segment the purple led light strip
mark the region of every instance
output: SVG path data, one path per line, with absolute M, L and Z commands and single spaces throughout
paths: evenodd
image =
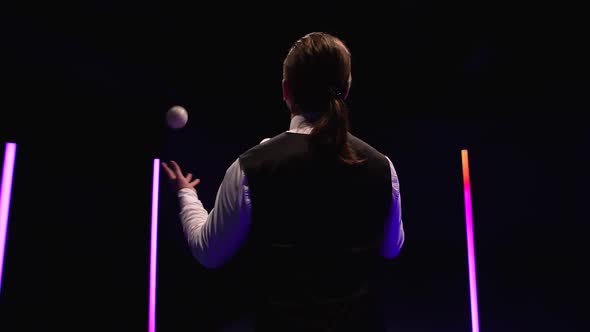
M 12 184 L 15 159 L 16 149 L 16 143 L 7 143 L 5 148 L 4 161 L 2 171 L 2 180 L 0 188 L 0 291 L 1 289 L 2 279 L 6 240 L 9 210 Z
M 479 321 L 477 296 L 476 275 L 475 250 L 474 241 L 471 192 L 468 155 L 468 151 L 464 148 L 461 152 L 463 177 L 466 226 L 467 239 L 468 259 L 469 278 L 470 294 L 471 315 L 472 323 L 472 332 L 479 332 Z
M 153 166 L 152 206 L 151 217 L 151 239 L 150 243 L 151 247 L 150 254 L 150 266 L 149 289 L 149 303 L 148 332 L 156 332 L 156 274 L 157 252 L 157 241 L 158 219 L 158 205 L 159 185 L 160 163 L 160 159 L 154 159 Z

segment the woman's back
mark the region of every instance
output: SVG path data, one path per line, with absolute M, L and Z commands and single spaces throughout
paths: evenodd
M 353 135 L 348 136 L 351 147 L 364 163 L 349 164 L 314 149 L 312 139 L 309 135 L 286 132 L 240 155 L 240 164 L 248 180 L 252 205 L 252 219 L 251 232 L 244 251 L 250 255 L 241 255 L 251 280 L 251 290 L 266 319 L 291 326 L 299 324 L 332 324 L 367 309 L 371 286 L 368 282 L 381 257 L 385 221 L 392 202 L 391 170 L 387 158 Z

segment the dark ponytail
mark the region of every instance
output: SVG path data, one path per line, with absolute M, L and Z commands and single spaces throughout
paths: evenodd
M 313 122 L 314 129 L 311 134 L 313 139 L 312 142 L 318 147 L 325 150 L 331 150 L 337 153 L 340 159 L 348 164 L 356 164 L 362 162 L 351 147 L 348 141 L 349 122 L 348 117 L 348 108 L 344 100 L 341 96 L 332 96 L 330 99 L 328 109 L 317 121 Z
M 348 110 L 345 100 L 350 85 L 351 69 L 351 61 L 350 52 L 341 40 L 329 34 L 318 32 L 313 32 L 296 41 L 290 50 L 283 64 L 284 79 L 291 95 L 291 113 L 303 115 L 314 127 L 311 133 L 313 147 L 329 155 L 338 156 L 340 160 L 348 164 L 356 164 L 362 162 L 357 156 L 348 141 L 349 122 L 348 115 Z

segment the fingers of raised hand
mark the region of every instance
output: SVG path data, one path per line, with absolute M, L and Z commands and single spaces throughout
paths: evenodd
M 173 169 L 176 176 L 180 178 L 181 177 L 185 177 L 182 175 L 182 171 L 179 165 L 173 160 L 170 161 L 170 162 L 172 165 L 172 169 Z
M 176 176 L 173 170 L 164 162 L 162 162 L 162 166 L 170 181 L 171 180 L 175 180 L 176 178 Z

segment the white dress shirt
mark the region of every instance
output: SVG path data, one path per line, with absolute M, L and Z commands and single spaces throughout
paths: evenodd
M 248 236 L 251 223 L 251 205 L 248 182 L 237 158 L 227 170 L 218 191 L 213 209 L 209 214 L 199 199 L 196 191 L 186 188 L 179 190 L 178 194 L 180 205 L 180 218 L 186 239 L 193 254 L 198 261 L 207 268 L 215 268 L 221 266 L 227 261 L 241 248 Z M 385 235 L 382 247 L 382 256 L 389 259 L 397 256 L 403 245 L 405 237 L 401 214 L 401 200 L 399 183 L 396 171 L 391 161 L 386 157 L 390 164 L 392 187 L 392 200 L 388 216 L 384 222 Z M 311 133 L 312 128 L 301 115 L 292 117 L 289 132 L 307 134 Z M 261 141 L 262 145 L 268 139 Z

